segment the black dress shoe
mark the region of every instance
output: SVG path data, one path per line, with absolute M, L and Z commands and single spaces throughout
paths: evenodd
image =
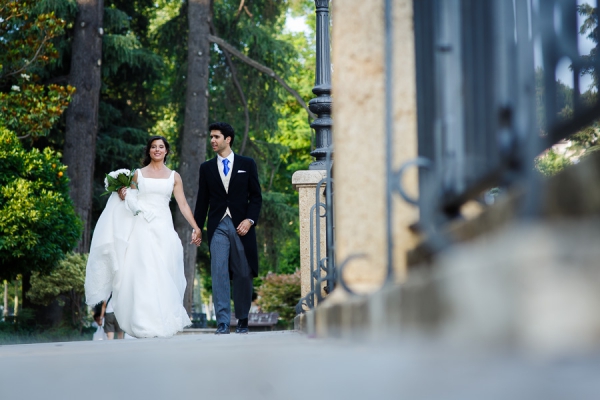
M 229 325 L 228 325 L 224 323 L 219 323 L 216 332 L 215 330 L 215 334 L 219 335 L 220 334 L 229 334 L 230 332 Z
M 238 322 L 236 329 L 236 333 L 241 334 L 245 334 L 249 333 L 248 324 L 248 318 L 244 318 L 246 319 L 239 319 Z

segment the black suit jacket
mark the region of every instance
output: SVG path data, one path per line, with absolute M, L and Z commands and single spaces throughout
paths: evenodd
M 194 215 L 196 222 L 203 228 L 208 213 L 207 236 L 209 247 L 213 235 L 227 208 L 229 208 L 233 223 L 236 228 L 245 219 L 250 219 L 255 222 L 246 235 L 240 237 L 243 244 L 247 260 L 254 276 L 258 276 L 258 257 L 255 228 L 258 222 L 262 201 L 261 190 L 255 161 L 251 158 L 235 154 L 228 192 L 225 191 L 219 172 L 217 164 L 217 157 L 203 163 L 200 168 L 198 195 Z

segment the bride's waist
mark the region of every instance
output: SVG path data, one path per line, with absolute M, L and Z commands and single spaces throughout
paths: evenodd
M 144 195 L 146 196 L 139 196 L 138 201 L 141 206 L 145 207 L 158 208 L 162 209 L 164 208 L 169 209 L 169 200 L 163 196 Z

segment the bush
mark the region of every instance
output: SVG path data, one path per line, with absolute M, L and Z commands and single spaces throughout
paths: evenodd
M 263 283 L 258 290 L 258 294 L 257 305 L 265 312 L 277 312 L 282 319 L 290 323 L 295 316 L 295 307 L 301 296 L 300 271 L 290 274 L 269 274 L 263 279 Z
M 556 174 L 561 171 L 568 166 L 573 164 L 569 158 L 563 155 L 558 154 L 551 148 L 546 154 L 539 156 L 535 159 L 535 165 L 536 169 L 546 176 L 552 176 Z
M 56 299 L 61 307 L 66 306 L 65 311 L 69 312 L 72 326 L 75 328 L 82 328 L 87 309 L 84 305 L 83 298 L 85 292 L 84 288 L 87 259 L 87 254 L 69 253 L 49 275 L 42 275 L 34 271 L 31 277 L 31 287 L 27 294 L 27 296 L 33 303 L 46 306 Z
M 93 333 L 96 328 L 91 328 L 75 329 L 69 326 L 61 326 L 50 328 L 46 328 L 38 326 L 32 321 L 26 320 L 29 316 L 23 317 L 21 315 L 8 321 L 0 322 L 0 345 L 26 344 L 35 343 L 60 342 L 71 341 L 83 341 L 92 340 Z M 21 311 L 29 311 L 25 309 Z
M 80 238 L 82 225 L 75 212 L 73 204 L 69 196 L 69 185 L 66 173 L 66 166 L 60 162 L 60 155 L 47 148 L 42 152 L 36 149 L 26 151 L 14 133 L 0 126 L 0 278 L 12 279 L 19 274 L 27 275 L 35 271 L 46 275 L 54 268 L 67 252 L 71 251 Z

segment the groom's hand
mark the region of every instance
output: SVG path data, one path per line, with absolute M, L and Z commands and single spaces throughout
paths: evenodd
M 248 232 L 250 228 L 252 225 L 248 219 L 245 219 L 239 224 L 236 230 L 237 230 L 238 235 L 243 236 L 245 236 Z

